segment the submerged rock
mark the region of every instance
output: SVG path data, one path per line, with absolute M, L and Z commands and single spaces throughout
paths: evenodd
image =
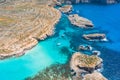
M 69 55 L 69 57 L 71 53 L 68 47 L 64 46 L 62 48 L 61 46 L 60 53 L 64 55 Z
M 60 11 L 64 13 L 68 13 L 72 11 L 72 5 L 66 5 L 64 6 L 59 8 Z
M 107 80 L 101 73 L 97 72 L 93 72 L 92 74 L 86 74 L 83 79 L 84 80 Z
M 107 39 L 106 40 L 106 35 L 101 33 L 95 33 L 91 34 L 84 34 L 83 36 L 86 40 L 93 41 L 106 41 Z
M 93 28 L 93 23 L 89 20 L 85 18 L 78 16 L 78 14 L 72 14 L 74 15 L 69 15 L 69 17 L 68 17 L 71 23 L 72 24 L 79 27 L 84 28 Z
M 38 74 L 33 77 L 29 77 L 24 80 L 72 80 L 72 78 L 71 74 L 69 70 L 70 68 L 69 69 L 69 64 L 53 64 L 55 65 L 50 65 L 52 66 L 48 67 L 40 72 L 38 73 L 40 74 Z

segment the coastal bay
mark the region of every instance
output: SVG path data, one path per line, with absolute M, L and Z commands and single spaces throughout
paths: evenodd
M 108 13 L 112 12 L 110 8 L 112 7 L 120 9 L 119 8 L 119 4 L 115 5 L 109 5 L 105 6 L 107 7 L 106 9 L 104 5 L 98 5 L 94 4 L 88 5 L 90 4 L 81 4 L 77 5 L 73 5 L 73 10 L 71 14 L 77 14 L 80 16 L 87 18 L 92 21 L 94 25 L 94 29 L 83 29 L 75 26 L 71 24 L 68 18 L 68 15 L 64 14 L 61 15 L 61 19 L 57 18 L 59 20 L 58 24 L 56 24 L 54 29 L 52 31 L 54 30 L 54 34 L 51 35 L 53 36 L 46 38 L 48 39 L 44 39 L 44 37 L 40 39 L 37 37 L 33 37 L 37 40 L 39 40 L 43 39 L 45 40 L 39 41 L 37 41 L 36 46 L 30 50 L 26 52 L 26 54 L 22 56 L 18 57 L 12 57 L 5 60 L 0 60 L 0 75 L 1 75 L 0 79 L 5 80 L 10 80 L 8 79 L 17 80 L 22 80 L 29 77 L 36 77 L 34 76 L 38 75 L 37 77 L 39 78 L 39 73 L 44 75 L 44 71 L 46 74 L 48 70 L 51 74 L 51 70 L 53 70 L 53 75 L 55 71 L 56 72 L 58 73 L 57 78 L 58 76 L 60 80 L 61 78 L 60 73 L 58 72 L 68 73 L 64 75 L 63 75 L 65 79 L 66 80 L 66 77 L 69 77 L 70 80 L 69 66 L 69 62 L 71 57 L 75 51 L 76 52 L 78 47 L 81 45 L 91 45 L 89 46 L 93 48 L 89 50 L 81 51 L 86 53 L 84 54 L 91 55 L 92 51 L 97 50 L 101 52 L 101 55 L 99 55 L 103 60 L 103 67 L 102 74 L 107 78 L 110 80 L 119 80 L 119 62 L 119 44 L 114 44 L 120 42 L 115 41 L 120 37 L 114 37 L 119 34 L 114 34 L 114 30 L 115 31 L 118 33 L 119 33 L 119 27 L 115 26 L 115 24 L 113 29 L 113 25 L 109 25 L 109 27 L 107 27 L 109 22 L 110 24 L 112 20 L 114 24 L 117 23 L 116 25 L 118 25 L 119 17 L 115 17 L 120 13 L 116 10 L 115 10 L 109 15 L 107 16 Z M 88 41 L 84 39 L 83 39 L 82 35 L 85 34 L 89 34 L 92 33 L 105 33 L 107 38 L 108 38 L 108 42 L 103 42 L 99 41 L 93 42 L 95 41 Z M 6 17 L 1 17 L 0 21 L 2 21 L 6 20 Z M 11 23 L 12 19 L 10 18 L 6 22 Z M 40 80 L 46 79 L 48 76 L 40 78 Z M 99 73 L 91 74 L 93 75 L 97 74 L 100 76 L 102 75 Z M 85 76 L 86 78 L 92 76 L 88 74 L 88 75 Z M 6 73 L 11 73 L 6 77 L 5 78 L 6 75 Z M 47 6 L 46 8 L 53 8 L 48 6 Z M 99 14 L 106 14 L 105 16 L 103 15 L 99 16 L 101 15 Z M 113 19 L 110 18 L 111 14 L 112 15 Z M 37 80 L 37 78 L 33 78 L 33 80 Z M 113 44 L 115 45 L 111 46 L 108 46 L 112 44 Z M 103 12 L 103 8 L 105 11 L 107 12 Z M 118 12 L 116 15 L 116 11 Z M 104 16 L 104 20 L 102 16 Z M 45 31 L 47 30 L 49 29 L 45 29 Z M 56 11 L 54 8 L 53 11 L 55 10 Z M 112 29 L 112 30 L 110 29 L 111 27 Z M 106 11 L 109 10 L 111 11 Z M 33 33 L 32 36 L 34 35 Z M 117 46 L 118 46 L 118 47 L 114 47 Z M 115 18 L 115 22 L 114 20 Z M 111 35 L 112 33 L 112 37 Z

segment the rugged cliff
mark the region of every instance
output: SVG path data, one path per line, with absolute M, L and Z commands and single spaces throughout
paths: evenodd
M 97 3 L 108 4 L 119 3 L 120 1 L 120 0 L 57 0 L 63 3 L 71 4 L 72 2 L 72 4 L 83 3 Z
M 38 43 L 37 39 L 42 40 L 46 38 L 46 37 L 51 35 L 54 34 L 54 25 L 58 22 L 61 15 L 59 11 L 54 8 L 50 6 L 50 1 L 52 0 L 43 0 L 45 1 L 39 0 L 25 0 L 8 0 L 6 1 L 1 3 L 0 6 L 0 59 L 2 59 L 6 57 L 15 56 L 19 56 L 23 54 L 24 52 L 25 51 L 31 48 L 37 44 Z

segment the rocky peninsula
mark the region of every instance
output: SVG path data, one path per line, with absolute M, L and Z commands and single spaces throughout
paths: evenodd
M 26 50 L 30 49 L 38 43 L 38 40 L 43 40 L 48 36 L 52 36 L 50 35 L 54 34 L 54 26 L 59 20 L 61 16 L 61 15 L 60 11 L 50 6 L 49 0 L 38 0 L 40 1 L 34 0 L 29 0 L 25 1 L 17 0 L 12 1 L 10 0 L 5 2 L 0 5 L 0 59 L 3 59 L 7 57 L 14 56 L 19 56 L 24 54 Z
M 81 17 L 77 14 L 71 14 L 73 15 L 69 15 L 68 17 L 71 23 L 72 24 L 79 27 L 84 28 L 93 28 L 94 25 L 93 25 L 92 21 L 89 20 L 85 18 Z

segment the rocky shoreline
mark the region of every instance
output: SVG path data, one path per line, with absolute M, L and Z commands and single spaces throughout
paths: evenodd
M 86 3 L 93 3 L 106 4 L 112 4 L 119 3 L 120 1 L 120 0 L 58 0 L 59 2 L 67 4 L 73 4 Z
M 48 36 L 50 36 L 54 34 L 54 27 L 55 25 L 59 20 L 61 16 L 61 15 L 60 11 L 52 7 L 54 6 L 49 6 L 47 1 L 46 0 L 46 4 L 38 4 L 38 2 L 34 0 L 30 0 L 22 2 L 23 1 L 18 0 L 18 1 L 5 2 L 4 4 L 0 5 L 0 11 L 1 9 L 0 18 L 0 53 L 0 59 L 3 59 L 14 56 L 20 56 L 25 54 L 25 52 L 35 46 L 38 42 L 38 40 L 43 40 Z

